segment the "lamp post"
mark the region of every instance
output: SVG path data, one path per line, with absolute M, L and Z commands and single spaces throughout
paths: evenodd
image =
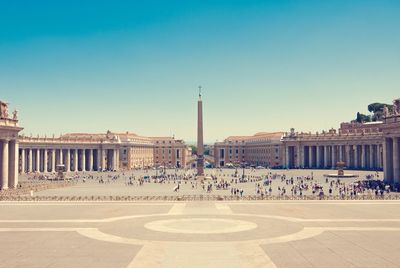
M 156 180 L 158 177 L 158 165 L 156 165 Z
M 163 162 L 163 171 L 165 177 L 166 175 L 166 169 L 165 162 Z

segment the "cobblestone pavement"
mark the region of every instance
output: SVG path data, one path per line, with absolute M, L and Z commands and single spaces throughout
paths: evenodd
M 2 202 L 0 209 L 0 251 L 0 267 L 224 267 L 399 267 L 400 259 L 399 249 L 400 229 L 400 201 L 278 201 L 248 202 L 140 202 L 134 203 L 112 202 Z

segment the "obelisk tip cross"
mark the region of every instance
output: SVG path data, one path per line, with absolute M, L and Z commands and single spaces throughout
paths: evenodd
M 200 86 L 198 87 L 199 91 L 199 98 L 201 98 L 201 94 L 202 86 Z

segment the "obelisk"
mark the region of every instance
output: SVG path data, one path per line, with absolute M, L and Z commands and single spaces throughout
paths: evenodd
M 204 176 L 204 153 L 203 132 L 203 117 L 201 91 L 201 86 L 199 86 L 199 90 L 198 109 L 198 116 L 197 137 L 197 177 L 202 179 Z

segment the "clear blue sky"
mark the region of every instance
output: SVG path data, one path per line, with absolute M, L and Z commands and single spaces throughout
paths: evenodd
M 305 0 L 301 1 L 216 1 L 198 0 L 164 1 L 21 1 L 0 1 L 0 99 L 10 102 L 12 108 L 17 107 L 25 134 L 49 135 L 70 132 L 132 131 L 144 135 L 172 135 L 192 142 L 196 136 L 196 113 L 197 87 L 200 83 L 204 88 L 205 141 L 221 140 L 228 135 L 246 135 L 261 131 L 286 131 L 292 127 L 303 131 L 327 129 L 354 118 L 356 111 L 366 112 L 366 105 L 372 102 L 390 102 L 400 95 L 400 1 Z

